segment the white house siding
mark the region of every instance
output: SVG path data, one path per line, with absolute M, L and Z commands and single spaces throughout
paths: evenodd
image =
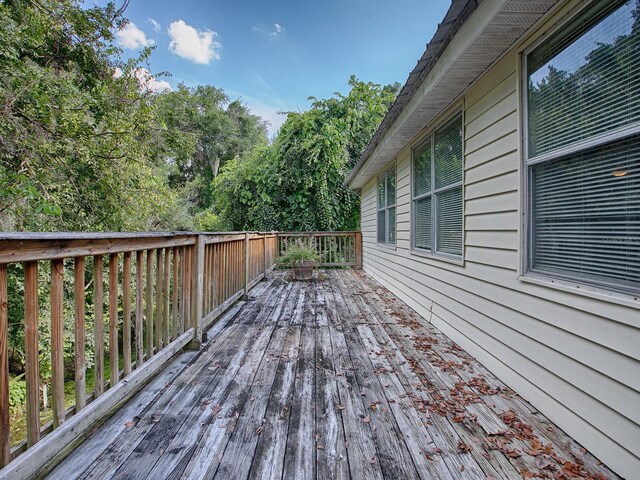
M 364 269 L 484 364 L 510 386 L 612 468 L 627 478 L 638 478 L 640 467 L 640 311 L 634 306 L 519 280 L 521 164 L 517 83 L 518 58 L 515 51 L 505 57 L 469 89 L 464 98 L 465 148 L 465 220 L 464 265 L 412 254 L 410 247 L 410 183 L 411 145 L 397 156 L 397 247 L 393 249 L 376 244 L 376 181 L 373 177 L 363 188 L 361 197 Z

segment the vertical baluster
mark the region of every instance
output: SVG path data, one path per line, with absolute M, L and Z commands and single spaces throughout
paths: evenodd
M 0 469 L 10 462 L 10 434 L 9 411 L 9 373 L 8 350 L 8 291 L 7 287 L 8 277 L 6 264 L 0 264 Z
M 180 256 L 180 284 L 181 288 L 180 293 L 180 310 L 181 314 L 180 319 L 180 333 L 184 333 L 186 326 L 185 322 L 186 314 L 186 247 L 181 247 Z
M 118 339 L 118 254 L 111 254 L 109 258 L 109 346 L 110 370 L 110 388 L 112 388 L 119 382 L 119 362 Z
M 173 274 L 172 297 L 172 320 L 171 339 L 173 340 L 177 338 L 178 324 L 178 295 L 179 285 L 178 281 L 179 277 L 179 269 L 178 248 L 173 246 Z
M 34 261 L 24 263 L 25 300 L 24 304 L 25 338 L 24 342 L 25 350 L 27 413 L 27 446 L 31 447 L 40 439 L 39 405 L 39 367 L 38 334 L 38 264 Z
M 192 270 L 193 246 L 188 246 L 186 249 L 186 260 L 185 264 L 186 268 L 185 281 L 185 310 L 184 325 L 185 331 L 193 326 L 191 320 L 191 302 Z
M 103 311 L 104 307 L 103 290 L 103 257 L 99 255 L 94 257 L 94 382 L 95 396 L 97 397 L 103 393 L 104 389 L 104 328 Z
M 160 248 L 156 250 L 156 326 L 155 324 L 156 332 L 156 337 L 157 351 L 160 351 L 163 346 L 163 268 L 163 264 L 162 260 L 163 250 Z
M 52 376 L 53 414 L 53 425 L 56 429 L 65 419 L 64 388 L 64 360 L 63 355 L 64 351 L 63 328 L 63 286 L 64 264 L 63 259 L 56 259 L 51 262 L 51 352 Z
M 143 362 L 143 294 L 144 296 L 143 288 L 144 282 L 143 275 L 143 251 L 136 251 L 136 303 L 135 326 L 136 359 L 136 367 L 139 367 Z
M 170 342 L 169 330 L 170 320 L 170 249 L 166 248 L 164 252 L 164 278 L 163 285 L 164 291 L 163 322 L 164 324 L 163 333 L 164 343 L 166 347 Z
M 77 257 L 74 263 L 74 287 L 75 293 L 74 297 L 75 307 L 75 346 L 74 350 L 75 358 L 75 382 L 76 412 L 85 407 L 86 403 L 86 372 L 85 349 L 85 280 L 84 276 L 85 270 L 85 257 Z
M 153 305 L 152 301 L 153 297 L 153 250 L 147 250 L 146 257 L 146 290 L 145 294 L 146 314 L 146 360 L 150 359 L 153 355 Z
M 125 252 L 123 256 L 123 362 L 124 376 L 130 375 L 131 369 L 131 252 Z

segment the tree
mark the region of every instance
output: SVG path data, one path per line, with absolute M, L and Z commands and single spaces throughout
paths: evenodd
M 78 0 L 8 0 L 0 4 L 0 106 L 3 113 L 0 118 L 0 223 L 5 230 L 115 230 L 138 229 L 149 224 L 149 217 L 141 217 L 141 211 L 151 214 L 159 224 L 164 211 L 172 208 L 170 194 L 161 195 L 169 189 L 155 166 L 147 161 L 149 133 L 153 126 L 152 93 L 141 86 L 135 73 L 151 51 L 145 49 L 140 58 L 124 62 L 119 59 L 119 50 L 113 46 L 113 31 L 125 23 L 122 10 L 113 6 L 84 8 Z M 149 204 L 149 197 L 160 196 L 158 204 Z
M 155 149 L 153 154 L 158 163 L 168 163 L 174 166 L 169 175 L 171 186 L 175 188 L 190 187 L 185 190 L 198 211 L 211 206 L 211 182 L 218 174 L 220 167 L 235 158 L 243 158 L 257 146 L 267 144 L 266 125 L 262 119 L 250 113 L 248 109 L 238 101 L 230 102 L 223 90 L 209 85 L 200 85 L 192 89 L 180 83 L 176 91 L 161 93 L 156 100 L 157 114 L 160 132 L 156 139 Z
M 244 161 L 231 161 L 214 183 L 214 206 L 230 229 L 293 230 L 349 230 L 359 228 L 359 197 L 344 186 L 346 177 L 355 164 L 392 103 L 399 88 L 399 84 L 383 86 L 369 82 L 363 82 L 352 76 L 349 81 L 350 90 L 347 96 L 337 93 L 333 98 L 318 100 L 314 98 L 311 108 L 304 113 L 290 112 L 273 144 L 261 149 Z

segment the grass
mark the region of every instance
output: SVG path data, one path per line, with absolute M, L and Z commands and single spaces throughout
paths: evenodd
M 13 412 L 10 419 L 10 441 L 13 448 L 25 439 L 27 434 L 26 427 L 26 405 L 22 405 Z M 75 379 L 70 379 L 65 381 L 65 410 L 75 405 Z M 53 408 L 52 391 L 48 388 L 48 408 L 40 411 L 40 424 L 41 428 L 45 425 L 53 420 Z M 89 394 L 95 389 L 94 367 L 86 369 L 86 393 Z M 104 380 L 110 379 L 110 363 L 107 355 L 104 360 Z M 132 351 L 132 362 L 135 362 L 135 355 Z M 123 364 L 123 358 L 121 354 L 119 363 Z

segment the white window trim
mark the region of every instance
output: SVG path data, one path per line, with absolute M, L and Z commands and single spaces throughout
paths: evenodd
M 397 240 L 397 171 L 395 161 L 394 161 L 393 165 L 386 168 L 381 174 L 376 177 L 376 240 L 378 246 L 394 249 L 396 248 Z M 386 201 L 388 197 L 387 186 L 387 179 L 392 171 L 395 178 L 395 184 L 394 205 L 386 205 Z M 395 220 L 394 220 L 396 236 L 394 243 L 389 243 L 389 215 L 388 210 L 393 207 L 396 211 Z M 378 221 L 378 215 L 380 211 L 385 211 L 385 239 L 384 243 L 379 240 L 378 233 L 379 226 Z M 381 208 L 378 203 L 379 202 L 378 193 L 378 187 L 379 183 L 382 178 L 384 178 L 385 190 L 385 206 Z
M 458 265 L 464 265 L 465 237 L 465 200 L 464 177 L 465 153 L 465 113 L 463 105 L 457 105 L 455 109 L 437 122 L 432 128 L 413 145 L 410 152 L 411 157 L 410 168 L 410 190 L 411 194 L 410 201 L 410 251 L 412 255 L 440 260 Z M 435 144 L 434 140 L 436 131 L 458 115 L 461 117 L 462 139 L 462 181 L 436 189 L 435 186 Z M 462 219 L 462 255 L 457 255 L 437 251 L 437 209 L 436 202 L 437 194 L 458 187 L 462 189 L 462 204 L 463 208 Z M 431 242 L 432 248 L 429 250 L 415 246 L 416 207 L 415 209 L 415 201 L 432 196 L 432 215 Z M 414 152 L 429 141 L 431 145 L 431 178 L 432 187 L 430 192 L 415 196 L 415 173 L 414 169 L 415 159 Z
M 637 134 L 640 130 L 640 124 L 626 126 L 546 152 L 529 159 L 528 92 L 527 58 L 530 53 L 554 35 L 562 28 L 569 24 L 581 13 L 592 5 L 596 0 L 581 3 L 572 11 L 564 14 L 562 18 L 519 52 L 517 74 L 521 77 L 518 83 L 520 112 L 520 145 L 522 154 L 521 169 L 521 182 L 522 190 L 521 203 L 522 213 L 520 246 L 521 250 L 520 270 L 518 280 L 524 282 L 579 294 L 623 305 L 637 307 L 640 296 L 623 289 L 618 284 L 605 282 L 590 282 L 568 275 L 532 270 L 530 264 L 533 243 L 530 239 L 531 231 L 532 212 L 531 181 L 531 167 L 554 159 L 583 151 Z

